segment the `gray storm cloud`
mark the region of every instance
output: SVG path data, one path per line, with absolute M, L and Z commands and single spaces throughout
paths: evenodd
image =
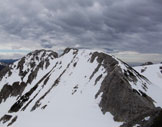
M 161 0 L 13 0 L 15 1 L 7 0 L 0 0 L 0 43 L 2 48 L 2 44 L 15 45 L 21 47 L 26 47 L 30 48 L 31 46 L 37 48 L 37 47 L 44 48 L 51 48 L 55 46 L 60 47 L 72 47 L 99 48 L 111 51 L 115 50 L 120 51 L 133 51 L 145 53 L 162 53 L 162 9 L 162 4 Z

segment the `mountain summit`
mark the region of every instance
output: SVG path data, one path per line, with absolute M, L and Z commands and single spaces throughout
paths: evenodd
M 157 106 L 162 106 L 162 102 L 159 98 L 162 93 L 161 88 L 153 84 L 146 78 L 140 74 L 128 65 L 115 57 L 101 52 L 91 50 L 79 49 L 72 49 L 68 48 L 59 56 L 56 52 L 45 50 L 37 50 L 28 54 L 21 59 L 17 61 L 0 71 L 0 126 L 5 127 L 9 126 L 14 127 L 54 127 L 52 126 L 61 127 L 120 127 L 150 127 L 153 125 L 153 121 L 157 118 L 162 109 Z

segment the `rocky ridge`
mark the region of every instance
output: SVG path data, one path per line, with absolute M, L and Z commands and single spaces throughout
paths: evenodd
M 70 82 L 66 81 L 78 75 L 78 80 L 74 83 L 78 83 L 73 86 L 71 95 L 74 96 L 79 93 L 79 90 L 81 95 L 84 91 L 79 88 L 85 83 L 80 83 L 79 77 L 88 82 L 87 85 L 92 85 L 92 88 L 96 87 L 92 98 L 96 99 L 100 98 L 98 104 L 103 114 L 109 112 L 114 116 L 114 120 L 119 122 L 123 122 L 123 126 L 122 124 L 121 127 L 132 127 L 138 124 L 139 127 L 145 127 L 147 123 L 147 127 L 152 127 L 153 123 L 152 121 L 157 118 L 154 114 L 160 114 L 161 108 L 155 107 L 155 101 L 154 97 L 150 96 L 148 90 L 151 85 L 148 79 L 147 79 L 132 68 L 128 65 L 122 61 L 110 55 L 100 52 L 88 50 L 83 50 L 73 49 L 67 48 L 62 55 L 58 56 L 57 52 L 42 50 L 37 50 L 29 54 L 13 64 L 7 67 L 0 72 L 0 106 L 8 103 L 7 99 L 8 100 L 12 99 L 12 103 L 8 105 L 5 112 L 1 114 L 0 119 L 1 124 L 5 126 L 14 126 L 19 118 L 19 112 L 24 112 L 29 110 L 31 113 L 36 111 L 37 109 L 46 110 L 49 101 L 48 98 L 54 94 L 55 89 L 64 84 L 63 82 Z M 79 72 L 80 68 L 84 70 L 85 68 L 85 72 Z M 86 65 L 87 69 L 91 67 L 91 71 L 86 71 Z M 147 116 L 151 120 L 144 120 Z M 42 102 L 47 99 L 46 103 Z M 69 78 L 67 79 L 67 75 Z

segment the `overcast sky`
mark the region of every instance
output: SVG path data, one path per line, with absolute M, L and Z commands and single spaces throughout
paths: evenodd
M 152 61 L 157 62 L 162 61 L 162 0 L 0 0 L 0 58 L 18 58 L 30 51 L 43 48 L 58 50 L 64 49 L 66 47 L 88 48 L 104 50 L 105 51 L 113 54 L 127 62 L 135 62 Z

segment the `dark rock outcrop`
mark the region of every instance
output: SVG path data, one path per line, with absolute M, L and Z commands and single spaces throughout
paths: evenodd
M 7 126 L 11 126 L 17 119 L 19 117 L 15 116 Z
M 16 65 L 12 64 L 6 67 L 2 70 L 0 72 L 0 81 L 7 73 L 9 78 L 12 73 L 12 71 L 14 68 L 19 71 L 19 76 L 21 77 L 22 81 L 16 82 L 15 82 L 12 84 L 2 84 L 0 85 L 4 85 L 1 90 L 0 93 L 0 103 L 1 103 L 3 99 L 4 101 L 10 96 L 19 96 L 21 97 L 21 95 L 28 83 L 29 85 L 37 76 L 38 71 L 41 69 L 43 69 L 44 65 L 46 68 L 48 67 L 50 63 L 49 64 L 49 59 L 53 59 L 58 57 L 58 54 L 55 52 L 48 50 L 37 50 L 33 52 L 28 54 L 19 60 L 17 64 Z M 24 78 L 29 72 L 29 74 L 27 82 L 24 82 L 23 80 Z M 24 100 L 24 97 L 23 97 L 20 99 Z M 37 62 L 39 64 L 36 64 L 36 60 Z
M 3 99 L 4 101 L 10 96 L 17 96 L 17 95 L 21 96 L 21 95 L 24 90 L 26 86 L 27 85 L 23 82 L 19 83 L 20 82 L 15 82 L 11 85 L 7 85 L 9 84 L 4 85 L 4 86 L 0 92 L 0 103 L 1 103 Z
M 145 77 L 141 75 L 125 63 L 106 54 L 97 52 L 95 52 L 88 55 L 92 55 L 88 62 L 90 61 L 92 63 L 97 59 L 98 64 L 89 78 L 90 81 L 99 70 L 101 67 L 105 67 L 104 74 L 107 73 L 106 77 L 104 79 L 101 84 L 100 90 L 96 93 L 96 99 L 101 93 L 101 100 L 99 105 L 103 113 L 110 112 L 114 116 L 114 120 L 116 121 L 125 122 L 121 127 L 132 127 L 137 124 L 141 127 L 160 127 L 161 123 L 162 116 L 162 112 L 161 108 L 156 108 L 154 105 L 154 100 L 145 93 L 148 89 L 145 82 L 141 83 L 142 87 L 144 91 L 133 89 L 130 83 L 131 81 L 135 85 L 139 78 L 147 82 L 149 82 Z M 37 76 L 40 69 L 47 69 L 50 64 L 50 59 L 58 58 L 58 54 L 52 51 L 41 50 L 37 50 L 20 59 L 16 65 L 12 65 L 8 66 L 1 71 L 0 72 L 0 81 L 7 73 L 9 77 L 12 73 L 12 69 L 15 68 L 18 70 L 18 73 L 21 78 L 21 81 L 17 81 L 12 84 L 4 84 L 0 92 L 0 103 L 1 103 L 11 96 L 17 97 L 16 101 L 11 106 L 8 111 L 8 113 L 14 113 L 20 111 L 24 111 L 33 100 L 38 97 L 30 111 L 33 111 L 39 107 L 45 109 L 47 105 L 42 106 L 41 102 L 59 83 L 63 74 L 67 71 L 71 64 L 75 69 L 79 64 L 73 60 L 77 57 L 78 49 L 67 48 L 60 57 L 66 54 L 73 49 L 73 57 L 70 62 L 65 69 L 61 71 L 61 72 L 56 78 L 53 82 L 49 89 L 41 96 L 37 96 L 47 83 L 52 73 L 58 64 L 62 64 L 60 61 L 56 62 L 52 69 L 41 77 L 40 80 L 35 83 L 26 93 L 22 94 L 27 85 L 30 85 Z M 13 117 L 10 115 L 5 115 L 0 119 L 0 123 L 1 122 L 5 123 L 7 121 L 11 122 L 7 125 L 9 126 L 11 125 L 17 120 L 17 116 Z M 77 92 L 79 87 L 78 83 L 72 90 L 72 95 L 75 95 Z M 104 77 L 101 73 L 95 80 L 94 86 L 99 80 Z M 118 65 L 122 63 L 125 68 L 124 70 Z M 35 92 L 36 92 L 34 96 L 30 96 Z M 23 80 L 26 75 L 26 81 Z M 146 117 L 149 117 L 149 120 L 146 120 Z M 35 90 L 41 87 L 38 91 Z
M 127 70 L 123 73 L 121 68 L 119 67 L 118 63 L 119 62 L 110 56 L 103 53 L 99 53 L 95 52 L 92 56 L 91 63 L 96 58 L 99 64 L 103 65 L 106 69 L 108 74 L 103 81 L 101 87 L 99 91 L 96 95 L 96 98 L 101 92 L 102 94 L 101 101 L 99 105 L 100 106 L 103 113 L 109 112 L 113 115 L 115 120 L 118 121 L 125 121 L 127 122 L 139 116 L 143 113 L 147 112 L 148 110 L 152 111 L 155 107 L 152 100 L 148 99 L 147 96 L 142 96 L 142 94 L 137 94 L 132 88 L 129 82 L 128 81 L 136 82 L 137 80 L 136 76 L 137 77 L 136 73 L 138 72 L 133 72 L 129 69 Z M 124 74 L 127 73 L 128 73 L 128 75 Z
M 162 109 L 160 110 L 154 115 L 153 115 L 146 125 L 142 126 L 145 127 L 162 127 Z M 150 125 L 152 126 L 147 126 Z
M 158 108 L 153 109 L 155 110 L 150 110 L 144 113 L 139 116 L 128 122 L 123 124 L 121 127 L 132 127 L 136 125 L 138 125 L 138 127 L 162 127 L 162 109 L 158 107 Z
M 142 66 L 149 65 L 153 65 L 155 63 L 148 61 L 150 62 L 147 62 L 143 64 L 142 65 Z
M 7 66 L 0 65 L 0 71 L 6 67 Z
M 12 117 L 12 115 L 4 115 L 1 119 L 0 117 L 0 122 L 5 123 L 11 119 Z
M 8 66 L 9 65 L 0 61 L 0 71 L 4 69 L 4 68 Z
M 10 73 L 11 68 L 8 66 L 4 68 L 0 71 L 0 82 L 4 75 L 7 75 L 5 74 Z

